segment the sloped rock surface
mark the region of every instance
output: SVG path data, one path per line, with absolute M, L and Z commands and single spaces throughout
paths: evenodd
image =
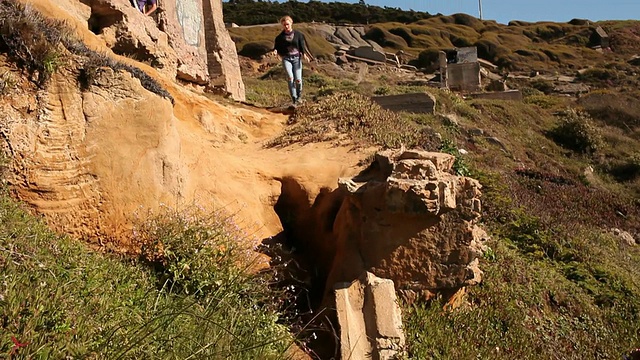
M 384 53 L 384 49 L 374 41 L 365 38 L 365 34 L 364 27 L 360 26 L 339 26 L 324 24 L 315 25 L 315 29 L 325 37 L 325 39 L 337 48 L 344 47 L 351 48 L 355 48 L 363 46 L 372 47 L 377 51 Z

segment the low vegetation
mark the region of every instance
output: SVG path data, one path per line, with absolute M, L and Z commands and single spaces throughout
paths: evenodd
M 251 275 L 248 270 L 252 265 L 251 252 L 241 246 L 240 234 L 233 227 L 231 218 L 194 211 L 171 212 L 145 220 L 136 230 L 144 250 L 139 260 L 118 257 L 93 251 L 77 241 L 54 235 L 42 224 L 10 200 L 6 191 L 0 195 L 0 324 L 0 353 L 11 358 L 127 358 L 283 359 L 293 340 L 285 326 L 278 324 L 281 319 L 274 306 L 281 295 L 270 291 L 266 275 Z
M 591 25 L 581 20 L 563 24 L 514 22 L 506 26 L 460 14 L 378 24 L 368 30 L 390 51 L 405 50 L 419 67 L 428 66 L 437 50 L 458 46 L 478 46 L 481 56 L 508 70 L 574 71 L 592 65 L 577 78 L 599 89 L 577 100 L 552 96 L 553 82 L 521 80 L 525 101 L 469 100 L 455 94 L 422 86 L 404 86 L 383 68 L 370 67 L 365 75 L 318 64 L 305 69 L 305 99 L 284 133 L 266 145 L 280 147 L 316 141 L 336 141 L 362 147 L 411 147 L 448 152 L 456 157 L 455 172 L 476 178 L 483 184 L 483 225 L 492 236 L 480 265 L 485 274 L 481 285 L 468 289 L 466 302 L 458 309 L 444 311 L 440 302 L 404 305 L 409 358 L 560 358 L 564 359 L 617 358 L 640 344 L 640 247 L 619 238 L 618 233 L 640 234 L 640 117 L 633 85 L 638 83 L 633 66 L 622 59 L 638 47 L 631 34 L 640 27 L 637 22 L 601 23 L 612 31 L 613 54 L 588 48 L 593 42 Z M 196 358 L 285 359 L 293 339 L 277 306 L 285 295 L 270 288 L 269 274 L 255 274 L 250 250 L 238 246 L 241 237 L 227 216 L 193 211 L 169 212 L 141 221 L 135 232 L 141 249 L 139 259 L 99 253 L 69 239 L 55 236 L 1 192 L 0 197 L 0 353 L 10 358 Z M 132 72 L 147 89 L 169 98 L 167 91 L 142 71 L 93 52 L 67 34 L 62 24 L 44 18 L 10 0 L 0 0 L 0 48 L 42 88 L 59 69 L 71 64 L 80 68 L 79 84 L 89 88 L 103 67 Z M 248 101 L 263 107 L 279 106 L 289 100 L 278 64 L 265 73 L 245 77 Z M 437 98 L 436 114 L 397 114 L 384 111 L 367 98 L 374 94 L 393 94 L 426 90 Z M 234 33 L 235 41 L 254 42 L 247 50 L 265 51 L 278 28 L 260 38 Z M 0 95 L 4 96 L 16 82 L 10 75 L 0 74 Z M 316 52 L 331 52 L 321 40 L 310 39 Z M 248 3 L 236 0 L 224 6 Z
M 270 144 L 281 147 L 296 142 L 327 141 L 354 142 L 359 145 L 385 147 L 402 145 L 446 152 L 456 156 L 455 170 L 458 174 L 478 178 L 483 185 L 483 223 L 492 236 L 481 265 L 485 275 L 482 285 L 468 289 L 467 302 L 457 310 L 445 311 L 441 303 L 405 305 L 405 326 L 410 358 L 492 358 L 501 359 L 524 358 L 618 358 L 640 344 L 640 248 L 629 244 L 615 235 L 617 229 L 634 234 L 640 233 L 640 181 L 637 163 L 638 150 L 636 112 L 632 102 L 611 93 L 619 90 L 597 91 L 576 102 L 568 98 L 545 94 L 529 85 L 524 87 L 525 100 L 521 103 L 496 100 L 466 100 L 455 94 L 426 87 L 412 87 L 406 92 L 427 91 L 437 98 L 437 115 L 388 113 L 366 98 L 379 92 L 396 93 L 403 89 L 388 75 L 377 77 L 370 73 L 363 85 L 354 88 L 325 75 L 317 69 L 308 75 L 313 102 L 302 105 L 291 119 L 291 125 Z M 626 111 L 626 132 L 619 128 L 615 117 L 605 110 L 608 97 L 619 100 L 619 111 Z M 260 91 L 263 81 L 273 81 L 280 76 L 276 74 L 267 80 L 256 79 L 254 91 Z M 594 96 L 595 102 L 586 101 L 589 96 Z

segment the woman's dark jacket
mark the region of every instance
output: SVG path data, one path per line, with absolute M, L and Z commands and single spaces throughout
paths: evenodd
M 275 39 L 274 49 L 276 50 L 278 55 L 282 57 L 290 55 L 290 48 L 294 48 L 298 49 L 299 55 L 302 56 L 309 51 L 306 48 L 305 38 L 303 34 L 297 30 L 293 30 L 294 35 L 291 41 L 287 41 L 285 32 L 283 30 Z

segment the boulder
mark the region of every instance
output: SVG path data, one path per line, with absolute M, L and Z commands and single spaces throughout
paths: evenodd
M 481 212 L 480 185 L 476 180 L 451 174 L 455 158 L 447 154 L 418 151 L 388 151 L 377 154 L 368 174 L 349 179 L 341 179 L 339 185 L 346 195 L 333 223 L 336 251 L 327 282 L 329 290 L 336 283 L 352 280 L 366 270 L 378 276 L 391 279 L 399 290 L 412 290 L 427 296 L 434 293 L 451 294 L 463 287 L 477 284 L 481 279 L 481 272 L 478 267 L 478 256 L 482 253 L 487 234 L 476 225 Z
M 633 235 L 626 231 L 621 230 L 617 228 L 614 228 L 610 230 L 612 233 L 626 244 L 630 246 L 634 246 L 637 244 L 635 239 Z

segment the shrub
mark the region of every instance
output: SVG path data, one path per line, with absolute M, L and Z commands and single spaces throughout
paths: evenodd
M 630 156 L 624 160 L 613 165 L 609 167 L 608 172 L 614 176 L 616 180 L 621 181 L 631 181 L 640 177 L 640 153 L 637 153 Z
M 540 91 L 545 94 L 549 94 L 553 92 L 554 86 L 552 82 L 540 79 L 538 79 L 531 82 L 531 86 L 535 89 Z
M 557 107 L 565 102 L 565 100 L 561 98 L 555 96 L 545 95 L 532 95 L 524 97 L 524 102 L 527 104 L 533 104 L 538 106 L 544 109 L 552 109 Z
M 413 36 L 411 30 L 405 27 L 398 27 L 389 30 L 390 33 L 398 36 L 402 38 L 410 48 L 412 46 Z
M 95 252 L 77 241 L 57 237 L 42 223 L 25 213 L 2 192 L 0 196 L 0 335 L 0 354 L 11 354 L 8 358 L 140 358 L 275 359 L 284 358 L 284 352 L 292 341 L 284 326 L 277 324 L 280 315 L 273 308 L 280 297 L 268 289 L 265 278 L 251 275 L 245 271 L 247 265 L 234 231 L 228 232 L 228 222 L 215 217 L 198 218 L 173 214 L 159 217 L 140 227 L 140 235 L 153 244 L 163 243 L 158 268 L 152 269 L 128 258 Z M 17 349 L 12 338 L 25 345 Z
M 391 89 L 387 86 L 383 85 L 375 89 L 374 92 L 375 95 L 387 95 L 390 93 Z
M 1 75 L 0 76 L 0 95 L 3 95 L 11 93 L 11 92 L 15 87 L 17 83 L 10 71 L 8 71 Z
M 582 153 L 594 153 L 602 147 L 602 139 L 597 127 L 593 126 L 591 117 L 586 113 L 574 110 L 575 109 L 569 109 L 561 115 L 560 122 L 557 127 L 550 131 L 549 133 L 555 142 L 564 147 Z
M 401 36 L 395 35 L 391 33 L 385 29 L 378 26 L 374 26 L 369 29 L 365 35 L 365 38 L 376 42 L 381 46 L 395 49 L 400 50 L 404 49 L 409 46 L 406 41 Z
M 445 139 L 442 142 L 441 146 L 439 150 L 444 153 L 446 153 L 454 156 L 455 158 L 453 169 L 456 175 L 461 176 L 471 176 L 471 172 L 467 163 L 462 157 L 462 155 L 455 144 L 450 140 Z
M 439 55 L 440 49 L 428 49 L 419 53 L 418 57 L 416 61 L 411 64 L 414 66 L 427 69 L 429 71 L 434 71 L 439 69 Z
M 17 2 L 2 0 L 0 4 L 0 48 L 7 52 L 11 58 L 29 71 L 30 75 L 37 76 L 36 82 L 38 86 L 43 86 L 63 61 L 63 56 L 59 45 L 68 35 L 61 22 L 47 19 L 29 7 L 25 7 Z
M 293 118 L 294 125 L 286 129 L 284 133 L 269 142 L 266 146 L 285 146 L 299 142 L 306 143 L 310 142 L 329 141 L 344 138 L 345 135 L 354 140 L 364 145 L 377 145 L 386 148 L 395 148 L 403 145 L 407 147 L 420 147 L 428 141 L 428 134 L 425 129 L 408 119 L 403 118 L 394 113 L 383 109 L 366 97 L 352 92 L 342 92 L 331 94 L 315 103 L 304 104 L 298 108 Z

